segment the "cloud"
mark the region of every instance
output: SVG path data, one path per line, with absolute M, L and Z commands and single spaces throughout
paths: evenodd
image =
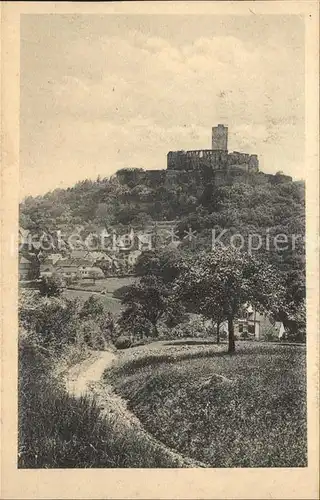
M 32 51 L 28 49 L 28 41 L 24 50 L 32 71 L 23 65 L 21 95 L 21 177 L 23 193 L 45 191 L 59 185 L 69 185 L 81 178 L 109 175 L 122 167 L 165 168 L 167 150 L 210 148 L 211 127 L 218 122 L 229 123 L 231 148 L 264 155 L 263 164 L 268 171 L 279 170 L 276 155 L 281 154 L 283 164 L 282 171 L 288 164 L 291 173 L 301 172 L 303 160 L 303 146 L 294 156 L 291 149 L 298 143 L 303 145 L 303 65 L 293 60 L 294 52 L 290 46 L 279 46 L 270 39 L 253 47 L 234 36 L 200 36 L 189 43 L 177 44 L 171 40 L 129 29 L 125 36 L 95 36 L 85 37 L 72 33 L 68 44 L 55 38 L 55 44 L 30 44 Z M 41 175 L 42 183 L 41 187 L 31 179 Z

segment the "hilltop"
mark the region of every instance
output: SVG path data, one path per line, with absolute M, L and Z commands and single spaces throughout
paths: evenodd
M 155 221 L 188 219 L 193 227 L 197 221 L 195 229 L 199 229 L 201 225 L 200 220 L 206 217 L 223 227 L 245 223 L 257 227 L 269 227 L 281 225 L 289 226 L 304 219 L 304 183 L 295 181 L 283 182 L 281 175 L 275 175 L 273 183 L 261 183 L 253 174 L 251 185 L 234 179 L 232 183 L 217 187 L 213 181 L 204 181 L 199 175 L 198 179 L 184 171 L 169 179 L 160 173 L 165 171 L 149 171 L 141 169 L 122 169 L 110 178 L 99 178 L 95 181 L 86 179 L 77 183 L 73 188 L 57 189 L 42 196 L 26 197 L 20 205 L 20 223 L 23 228 L 31 230 L 73 230 L 77 225 L 90 226 L 92 230 L 103 227 L 124 226 L 138 226 L 143 227 Z

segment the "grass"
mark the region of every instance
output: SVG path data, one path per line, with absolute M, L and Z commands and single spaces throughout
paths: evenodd
M 100 292 L 105 289 L 107 293 L 112 294 L 116 290 L 124 286 L 129 286 L 134 282 L 136 278 L 132 276 L 125 277 L 111 277 L 103 279 L 96 280 L 95 283 L 91 280 L 85 280 L 87 279 L 82 280 L 78 283 L 69 288 L 80 288 L 86 291 L 93 291 Z
M 120 314 L 122 310 L 121 301 L 112 295 L 113 293 L 121 287 L 131 285 L 135 279 L 134 277 L 112 277 L 99 280 L 95 282 L 84 280 L 70 288 L 64 291 L 64 296 L 68 298 L 79 298 L 84 301 L 92 294 L 89 292 L 100 292 L 104 289 L 108 292 L 104 295 L 99 295 L 100 299 L 105 305 L 107 310 L 116 315 Z
M 19 468 L 129 468 L 135 467 L 148 468 L 158 467 L 162 468 L 182 466 L 179 462 L 152 442 L 146 440 L 143 434 L 133 428 L 124 428 L 120 434 L 116 429 L 117 425 L 110 417 L 101 415 L 100 409 L 95 401 L 86 396 L 77 399 L 62 392 L 52 397 L 52 391 L 48 391 L 47 396 L 42 398 L 37 408 L 37 412 L 29 414 L 28 428 L 24 430 L 24 438 L 20 441 Z
M 27 340 L 21 340 L 19 348 L 19 429 L 18 468 L 23 469 L 56 468 L 157 468 L 187 467 L 194 466 L 155 441 L 134 423 L 128 422 L 122 415 L 118 403 L 114 404 L 110 396 L 106 412 L 101 411 L 99 402 L 87 396 L 76 398 L 67 394 L 62 383 L 61 376 L 55 376 L 55 365 L 58 361 L 42 352 L 37 346 Z
M 107 310 L 114 314 L 119 314 L 122 310 L 122 306 L 120 300 L 115 298 L 111 295 L 99 295 L 100 300 L 105 304 Z M 69 289 L 64 292 L 64 296 L 71 299 L 78 298 L 83 301 L 87 300 L 92 294 L 91 291 L 77 290 L 73 290 Z
M 162 343 L 131 349 L 123 353 L 114 368 L 106 373 L 106 378 L 114 387 L 117 393 L 128 400 L 128 407 L 140 420 L 146 429 L 159 440 L 179 452 L 214 467 L 303 467 L 307 465 L 306 409 L 306 366 L 305 351 L 304 347 L 238 342 L 236 354 L 232 356 L 225 354 L 226 346 L 180 344 Z

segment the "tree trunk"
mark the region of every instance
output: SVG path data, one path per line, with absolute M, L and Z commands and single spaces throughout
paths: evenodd
M 228 352 L 230 353 L 234 353 L 235 351 L 235 344 L 234 331 L 233 318 L 234 317 L 230 316 L 228 318 Z
M 153 323 L 152 336 L 156 338 L 158 337 L 158 333 L 157 324 L 155 323 Z
M 220 342 L 220 321 L 218 321 L 217 324 L 216 329 L 217 327 L 217 344 L 221 343 Z

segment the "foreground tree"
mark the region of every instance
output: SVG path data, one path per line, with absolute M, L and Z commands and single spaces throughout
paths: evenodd
M 185 259 L 179 250 L 168 248 L 163 248 L 161 249 L 144 251 L 139 257 L 135 266 L 135 271 L 138 276 L 156 276 L 162 280 L 165 283 L 169 285 L 178 277 L 184 265 Z
M 100 320 L 102 316 L 104 316 L 105 311 L 104 310 L 104 306 L 103 302 L 99 296 L 91 295 L 84 303 L 80 312 L 80 318 L 88 320 L 86 319 Z
M 130 322 L 135 325 L 137 323 L 151 324 L 151 332 L 153 336 L 158 337 L 158 332 L 157 325 L 159 320 L 166 312 L 168 296 L 168 292 L 161 279 L 153 275 L 142 277 L 139 282 L 135 283 L 128 288 L 122 300 L 123 305 L 127 306 L 123 314 L 123 321 L 130 326 Z
M 175 291 L 178 297 L 188 306 L 192 305 L 193 310 L 197 309 L 199 313 L 216 320 L 226 319 L 228 323 L 228 352 L 235 352 L 234 321 L 245 304 L 250 304 L 261 312 L 276 312 L 283 307 L 283 299 L 285 291 L 279 280 L 277 273 L 269 264 L 262 262 L 250 255 L 232 247 L 226 248 L 216 248 L 211 254 L 203 254 L 195 260 L 194 264 L 183 272 L 177 281 Z

